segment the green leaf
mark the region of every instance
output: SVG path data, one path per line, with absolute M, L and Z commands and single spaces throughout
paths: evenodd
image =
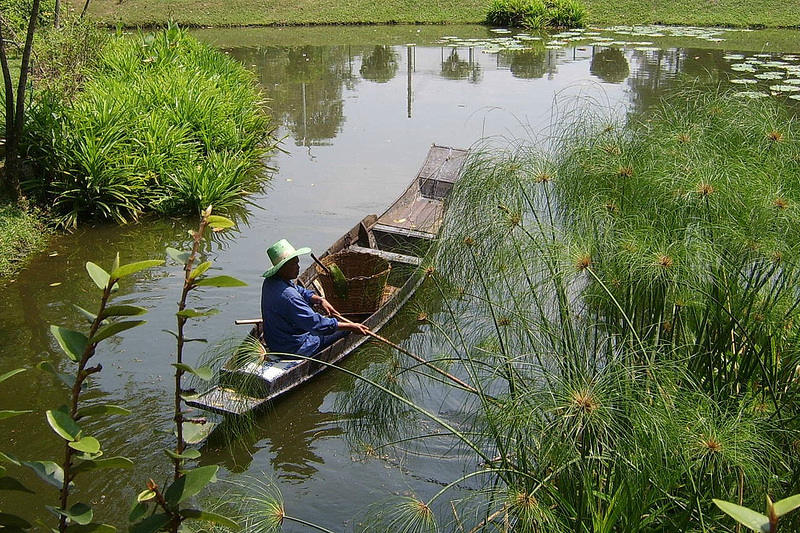
M 84 315 L 90 323 L 92 322 L 96 319 L 97 315 L 73 303 L 73 307 L 79 311 L 82 315 Z
M 224 229 L 232 227 L 235 225 L 233 221 L 225 217 L 220 216 L 216 215 L 212 215 L 207 218 L 208 224 L 213 229 Z
M 14 477 L 4 476 L 0 478 L 0 490 L 7 491 L 12 491 L 25 492 L 31 494 L 36 493 L 26 487 Z
M 164 452 L 170 457 L 174 459 L 187 460 L 193 460 L 197 459 L 202 456 L 199 450 L 193 449 L 189 449 L 185 450 L 183 454 L 178 454 L 171 450 L 165 448 Z
M 0 376 L 0 382 L 2 382 L 9 378 L 26 370 L 25 368 L 18 368 L 13 370 L 12 370 L 1 375 Z
M 170 522 L 170 516 L 165 514 L 154 514 L 131 527 L 130 533 L 156 533 L 162 528 Z
M 78 418 L 89 416 L 104 415 L 131 415 L 131 411 L 122 407 L 111 404 L 100 404 L 81 408 L 77 411 L 76 416 Z
M 137 502 L 142 503 L 151 500 L 156 497 L 156 492 L 152 490 L 147 489 L 137 494 Z
M 4 453 L 0 451 L 0 460 L 5 462 L 9 462 L 17 466 L 21 466 L 23 464 L 16 457 L 10 454 Z
M 135 321 L 121 321 L 112 323 L 98 330 L 94 336 L 88 342 L 95 344 L 109 337 L 147 322 L 143 320 L 137 320 Z
M 327 266 L 332 278 L 334 289 L 334 291 L 339 298 L 344 299 L 348 299 L 350 289 L 348 280 L 347 279 L 340 268 L 336 263 L 332 262 L 327 265 Z
M 231 519 L 222 515 L 206 511 L 194 509 L 180 509 L 179 514 L 185 518 L 190 519 L 201 520 L 214 523 L 231 529 L 239 529 L 240 527 L 238 523 Z
M 210 316 L 218 314 L 219 310 L 215 309 L 211 309 L 205 312 L 201 312 L 191 309 L 184 309 L 184 310 L 177 312 L 176 316 L 180 317 L 189 318 L 194 318 L 199 317 Z
M 72 418 L 67 412 L 65 405 L 58 409 L 46 411 L 46 417 L 48 422 L 51 427 L 59 436 L 68 441 L 74 441 L 79 438 L 82 429 Z
M 69 470 L 72 474 L 76 474 L 89 471 L 105 469 L 118 468 L 126 469 L 134 466 L 134 462 L 126 457 L 117 456 L 101 459 L 92 459 L 84 460 Z
M 99 441 L 95 438 L 90 436 L 86 436 L 72 442 L 68 442 L 68 446 L 76 450 L 84 453 L 93 454 L 97 454 L 100 450 L 100 445 Z
M 194 368 L 184 363 L 174 363 L 171 365 L 185 372 L 188 372 L 197 376 L 201 379 L 205 381 L 210 381 L 214 376 L 214 371 L 210 367 L 206 366 Z
M 115 316 L 138 316 L 147 313 L 148 310 L 142 307 L 130 305 L 118 305 L 116 306 L 110 306 L 103 310 L 102 317 L 105 318 Z
M 86 262 L 86 268 L 90 276 L 95 283 L 98 288 L 105 290 L 108 285 L 110 279 L 110 275 L 102 268 L 94 263 L 90 262 Z
M 730 502 L 714 499 L 713 502 L 724 512 L 732 517 L 738 522 L 754 531 L 761 533 L 765 533 L 769 531 L 769 518 L 750 509 Z
M 148 506 L 141 501 L 137 501 L 133 506 L 129 514 L 128 520 L 132 523 L 140 519 L 146 515 L 148 511 Z M 153 492 L 151 491 L 144 491 L 147 492 Z
M 178 337 L 177 333 L 173 331 L 165 329 L 162 329 L 162 331 L 171 335 L 175 338 L 177 339 Z
M 110 276 L 115 279 L 120 279 L 128 276 L 145 269 L 154 267 L 163 264 L 164 260 L 145 260 L 120 266 L 111 272 Z
M 92 522 L 93 516 L 93 509 L 88 505 L 80 502 L 75 504 L 67 511 L 61 511 L 61 514 L 68 517 L 71 520 L 80 525 L 86 525 Z
M 62 469 L 59 465 L 52 461 L 23 461 L 21 464 L 31 469 L 44 481 L 60 489 L 62 488 L 64 478 L 64 474 Z
M 0 410 L 0 420 L 9 418 L 23 414 L 33 412 L 30 410 L 20 410 L 22 411 L 14 410 Z
M 242 287 L 248 284 L 230 276 L 224 275 L 211 277 L 200 280 L 195 283 L 195 286 L 226 287 Z
M 774 503 L 774 509 L 778 516 L 781 516 L 799 507 L 800 507 L 800 493 L 795 495 L 791 496 Z
M 51 363 L 46 361 L 42 361 L 36 366 L 41 370 L 46 371 L 57 377 L 63 383 L 70 389 L 74 386 L 76 379 L 73 375 L 68 374 L 59 372 L 56 369 Z M 86 381 L 82 385 L 82 390 L 86 388 Z
M 90 523 L 85 525 L 71 525 L 66 528 L 66 533 L 113 533 L 117 530 L 114 526 L 106 524 L 94 523 Z
M 70 359 L 75 362 L 80 361 L 86 349 L 88 343 L 88 339 L 84 334 L 55 325 L 51 325 L 50 328 L 52 334 L 55 338 L 61 348 Z
M 202 424 L 186 421 L 182 424 L 184 441 L 188 444 L 196 444 L 201 442 L 206 439 L 211 432 L 215 428 L 215 423 L 211 422 L 207 422 Z
M 212 265 L 212 261 L 206 261 L 197 266 L 190 274 L 190 278 L 193 280 L 203 275 L 210 267 Z
M 113 271 L 119 268 L 120 264 L 120 256 L 119 252 L 117 252 L 114 259 L 112 263 L 111 271 Z
M 216 465 L 210 465 L 192 469 L 187 471 L 167 488 L 164 494 L 165 499 L 170 505 L 175 506 L 197 494 L 201 490 L 214 478 L 219 467 Z
M 12 531 L 29 529 L 33 526 L 23 518 L 13 514 L 0 512 L 0 525 L 4 526 L 3 531 L 7 530 Z
M 182 264 L 186 264 L 186 263 L 191 256 L 190 252 L 182 252 L 174 248 L 169 247 L 165 250 L 169 256 L 178 262 Z

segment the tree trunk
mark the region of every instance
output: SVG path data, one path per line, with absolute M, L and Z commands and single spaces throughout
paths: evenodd
M 6 150 L 5 159 L 5 166 L 1 182 L 12 201 L 17 201 L 21 198 L 20 177 L 21 164 L 19 149 L 25 117 L 25 100 L 33 41 L 40 0 L 33 0 L 22 58 L 16 96 L 13 90 L 13 82 L 8 64 L 7 49 L 7 42 L 0 23 L 0 65 L 2 69 L 6 98 L 6 112 L 5 127 L 6 133 L 5 146 Z

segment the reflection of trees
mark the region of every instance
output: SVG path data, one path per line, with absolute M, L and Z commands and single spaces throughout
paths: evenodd
M 356 80 L 352 73 L 352 62 L 349 46 L 336 47 L 302 46 L 297 47 L 278 47 L 235 49 L 230 50 L 231 55 L 254 70 L 265 91 L 275 122 L 284 124 L 298 143 L 307 146 L 327 144 L 327 140 L 336 137 L 344 120 L 343 115 L 342 86 L 353 86 Z
M 630 70 L 629 65 L 622 51 L 617 48 L 607 48 L 593 54 L 590 66 L 590 73 L 604 81 L 610 83 L 619 83 L 625 80 L 629 76 Z
M 664 50 L 635 51 L 632 59 L 638 63 L 634 68 L 628 82 L 632 90 L 632 98 L 635 110 L 640 111 L 651 106 L 668 90 L 676 86 L 682 78 L 690 78 L 702 83 L 717 82 L 725 63 L 723 50 L 695 49 L 690 48 L 682 49 L 673 48 Z
M 384 83 L 390 81 L 396 74 L 398 67 L 398 59 L 396 53 L 391 46 L 381 45 L 377 45 L 369 54 L 364 56 L 360 70 L 360 73 L 363 78 L 378 83 Z
M 509 64 L 509 68 L 514 77 L 525 79 L 534 79 L 543 77 L 546 72 L 546 61 L 547 55 L 545 50 L 519 50 L 511 53 L 511 60 Z
M 453 80 L 466 79 L 471 79 L 475 81 L 479 78 L 480 67 L 477 62 L 469 61 L 461 59 L 456 49 L 451 49 L 450 55 L 442 61 L 442 66 L 441 71 L 444 78 Z M 469 52 L 471 56 L 472 51 Z

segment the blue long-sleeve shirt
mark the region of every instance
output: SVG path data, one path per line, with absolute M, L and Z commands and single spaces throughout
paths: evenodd
M 310 356 L 318 351 L 321 341 L 321 336 L 331 334 L 337 330 L 338 324 L 336 320 L 322 315 L 314 311 L 311 306 L 311 297 L 315 295 L 313 291 L 300 287 L 277 276 L 263 279 L 261 306 L 264 329 L 264 338 L 270 350 L 274 352 L 289 353 Z

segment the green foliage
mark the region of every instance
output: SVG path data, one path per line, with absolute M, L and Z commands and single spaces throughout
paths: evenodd
M 61 20 L 58 29 L 51 25 L 39 26 L 36 36 L 35 45 L 37 58 L 33 73 L 36 92 L 50 92 L 67 102 L 71 101 L 82 87 L 87 75 L 96 64 L 100 54 L 109 39 L 109 34 L 90 19 L 85 17 L 68 17 Z
M 0 0 L 0 11 L 3 15 L 4 28 L 4 32 L 11 31 L 11 40 L 17 42 L 24 42 L 24 36 L 26 32 L 31 11 L 31 0 Z M 37 21 L 37 27 L 52 25 L 54 13 L 55 0 L 43 0 L 40 5 L 39 14 Z
M 800 178 L 800 141 L 795 120 L 774 102 L 744 103 L 724 94 L 677 94 L 656 109 L 625 124 L 612 123 L 595 108 L 555 117 L 562 129 L 546 152 L 523 144 L 504 150 L 491 146 L 474 151 L 452 196 L 429 279 L 441 293 L 442 312 L 427 312 L 427 331 L 417 339 L 421 353 L 445 353 L 452 372 L 476 388 L 456 390 L 458 433 L 424 410 L 427 389 L 436 375 L 399 357 L 372 366 L 356 387 L 345 412 L 368 423 L 348 423 L 360 449 L 414 453 L 433 448 L 466 450 L 465 465 L 488 456 L 423 504 L 466 526 L 521 531 L 699 531 L 714 527 L 723 516 L 711 500 L 741 501 L 751 507 L 762 493 L 796 493 L 798 418 L 798 287 Z M 400 499 L 392 506 L 380 506 L 374 515 L 378 529 L 394 523 L 411 524 L 407 501 Z M 374 376 L 378 370 L 392 383 L 393 396 L 420 407 L 399 414 Z M 444 496 L 465 480 L 484 480 L 470 495 Z M 404 434 L 390 431 L 400 418 Z
M 714 503 L 727 514 L 734 518 L 736 521 L 754 531 L 761 533 L 774 533 L 777 529 L 780 517 L 800 507 L 800 495 L 795 495 L 773 503 L 767 495 L 767 515 L 762 515 L 748 508 L 728 502 L 714 499 Z
M 559 27 L 574 28 L 586 25 L 587 12 L 581 3 L 577 0 L 493 0 L 489 8 L 486 18 L 488 24 L 506 27 L 532 28 Z
M 242 206 L 250 193 L 260 190 L 265 178 L 261 156 L 274 145 L 266 114 L 252 74 L 220 52 L 196 40 L 174 26 L 152 35 L 142 35 L 137 38 L 118 37 L 109 41 L 96 60 L 86 62 L 86 81 L 71 102 L 55 91 L 43 92 L 31 113 L 32 120 L 27 134 L 28 150 L 40 167 L 44 181 L 49 174 L 57 175 L 51 184 L 31 182 L 27 186 L 53 198 L 54 208 L 61 213 L 60 224 L 74 228 L 82 218 L 112 219 L 122 223 L 137 218 L 144 210 L 171 214 L 196 212 L 212 203 L 220 213 Z
M 45 245 L 50 231 L 44 223 L 37 212 L 10 205 L 0 205 L 0 278 L 8 278 L 17 272 L 25 263 L 26 259 L 30 257 L 33 252 L 41 250 Z
M 169 332 L 176 338 L 177 346 L 175 369 L 175 411 L 172 419 L 175 424 L 176 445 L 174 450 L 164 450 L 174 465 L 174 476 L 171 484 L 163 490 L 152 480 L 148 482 L 147 489 L 139 494 L 129 518 L 133 524 L 131 531 L 146 533 L 165 530 L 177 533 L 186 519 L 206 522 L 235 530 L 239 528 L 237 522 L 225 516 L 204 510 L 180 506 L 216 479 L 217 465 L 187 469 L 184 462 L 200 458 L 200 451 L 186 446 L 203 442 L 214 428 L 216 424 L 186 418 L 183 404 L 185 391 L 183 384 L 184 375 L 188 373 L 200 380 L 209 381 L 215 376 L 213 370 L 207 366 L 194 367 L 183 362 L 185 344 L 191 340 L 185 337 L 184 328 L 188 320 L 213 314 L 216 310 L 201 312 L 186 308 L 187 299 L 191 291 L 201 287 L 236 287 L 247 285 L 231 276 L 206 277 L 206 272 L 213 266 L 210 260 L 195 265 L 207 229 L 217 232 L 234 227 L 234 221 L 211 213 L 213 207 L 209 206 L 201 211 L 201 219 L 198 229 L 189 231 L 193 238 L 192 250 L 184 252 L 171 248 L 165 250 L 169 256 L 179 262 L 184 273 L 184 281 L 177 313 L 177 332 Z M 116 268 L 112 273 L 132 270 L 129 266 Z
M 86 263 L 87 271 L 101 291 L 98 313 L 82 312 L 92 322 L 87 334 L 52 324 L 50 329 L 59 346 L 75 366 L 74 375 L 59 373 L 50 363 L 42 362 L 39 367 L 57 377 L 69 390 L 68 404 L 45 412 L 46 421 L 57 437 L 64 441 L 65 448 L 64 458 L 61 464 L 47 460 L 34 460 L 22 461 L 0 452 L 0 458 L 19 467 L 26 467 L 35 472 L 40 479 L 60 490 L 60 507 L 48 507 L 58 519 L 58 531 L 83 531 L 114 532 L 114 527 L 94 521 L 94 512 L 88 504 L 79 502 L 68 507 L 70 497 L 75 488 L 75 481 L 79 475 L 101 469 L 131 468 L 134 463 L 125 457 L 104 457 L 99 440 L 88 434 L 80 422 L 86 417 L 129 414 L 128 410 L 112 405 L 99 405 L 81 409 L 79 405 L 88 378 L 102 369 L 101 365 L 89 366 L 99 342 L 111 336 L 141 324 L 143 321 L 115 320 L 122 317 L 142 314 L 146 310 L 133 306 L 107 306 L 108 302 L 120 280 L 144 269 L 159 265 L 164 261 L 145 261 L 122 265 L 117 254 L 110 273 L 94 263 Z M 0 512 L 0 526 L 11 531 L 29 530 L 33 526 L 16 515 Z M 0 467 L 0 490 L 10 490 L 33 492 L 14 478 L 5 475 L 5 467 Z M 10 378 L 23 370 L 17 369 L 0 376 L 0 382 Z M 0 411 L 0 415 L 17 414 L 16 412 Z

